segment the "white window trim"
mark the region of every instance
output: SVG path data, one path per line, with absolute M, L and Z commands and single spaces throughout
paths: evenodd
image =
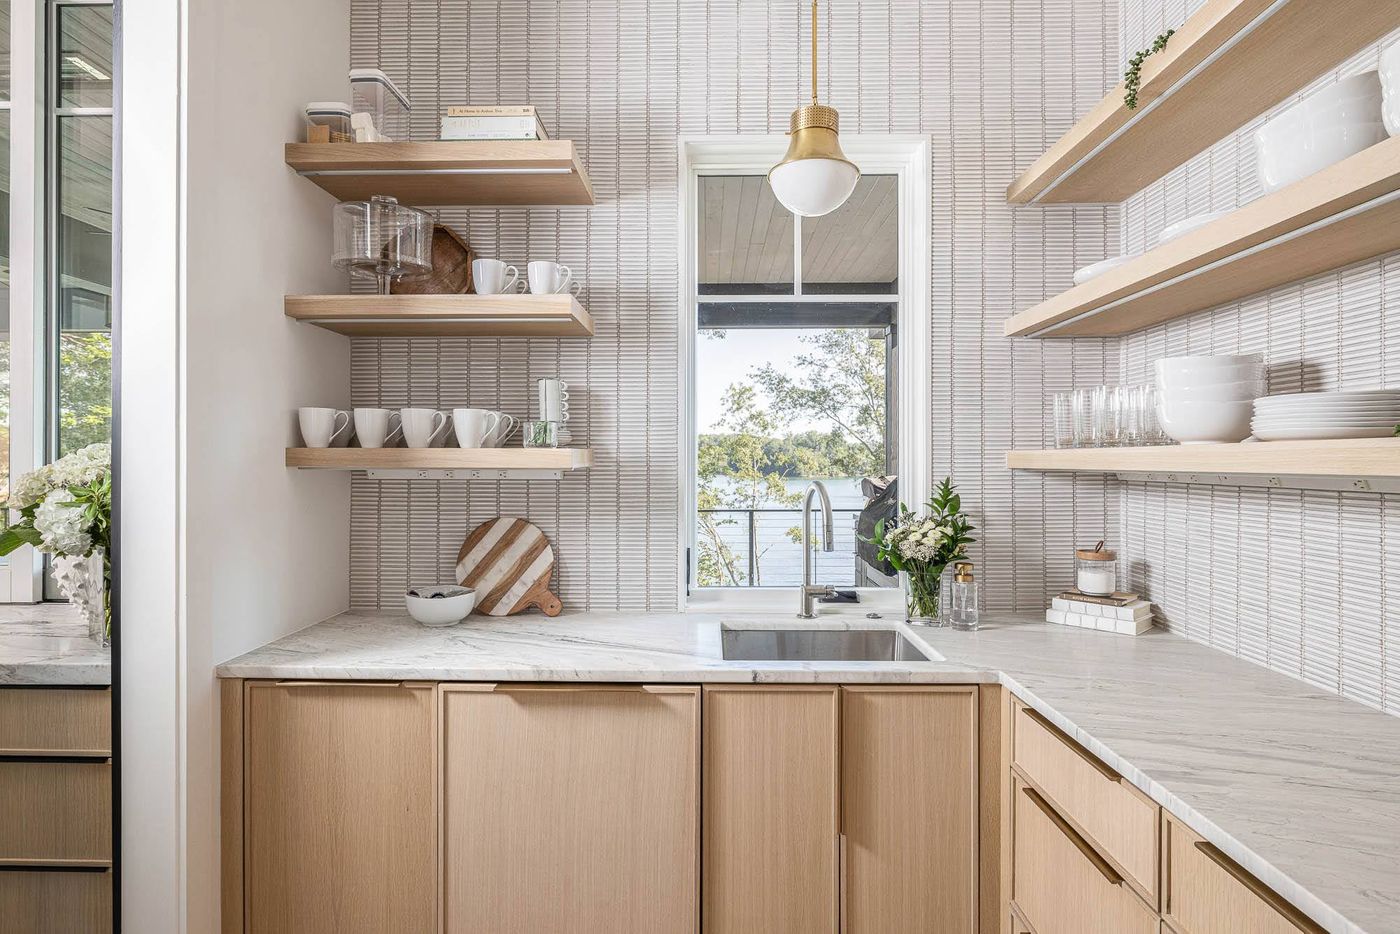
M 10 392 L 9 457 L 11 480 L 43 463 L 44 390 L 44 192 L 44 60 L 43 47 L 45 7 L 42 0 L 17 0 L 11 6 L 11 53 L 10 250 Z M 27 544 L 0 561 L 0 602 L 33 603 L 43 600 L 43 556 Z
M 925 503 L 931 490 L 931 143 L 927 135 L 848 134 L 841 137 L 843 152 L 867 174 L 898 175 L 900 187 L 899 212 L 900 256 L 899 264 L 897 390 L 898 470 L 901 500 L 912 505 Z M 695 537 L 696 408 L 695 401 L 695 333 L 698 262 L 698 224 L 695 210 L 700 176 L 735 174 L 763 174 L 783 156 L 788 137 L 775 134 L 739 136 L 680 136 L 678 143 L 679 175 L 678 231 L 680 236 L 678 394 L 680 402 L 679 433 L 680 466 L 679 477 L 680 528 L 678 606 L 687 611 L 738 610 L 796 612 L 795 587 L 751 588 L 696 588 L 687 593 L 688 554 Z M 836 605 L 845 610 L 902 611 L 902 598 L 897 588 L 860 588 L 861 604 Z

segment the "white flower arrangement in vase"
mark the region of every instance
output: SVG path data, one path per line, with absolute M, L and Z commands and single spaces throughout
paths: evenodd
M 901 503 L 899 517 L 892 522 L 883 520 L 877 524 L 873 538 L 867 540 L 875 545 L 880 559 L 888 562 L 901 573 L 905 589 L 907 622 L 940 626 L 941 577 L 949 563 L 965 556 L 966 546 L 976 541 L 968 534 L 975 529 L 961 510 L 961 501 L 950 479 L 945 478 L 927 503 L 925 515 L 915 515 Z
M 91 444 L 52 463 L 21 475 L 14 483 L 7 506 L 20 514 L 17 520 L 0 532 L 0 556 L 8 555 L 27 543 L 52 556 L 54 575 L 63 595 L 82 610 L 91 634 L 105 643 L 111 640 L 111 595 L 110 538 L 112 504 L 110 444 Z

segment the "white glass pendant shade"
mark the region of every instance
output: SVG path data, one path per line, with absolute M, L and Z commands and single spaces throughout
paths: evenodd
M 776 198 L 792 213 L 807 217 L 822 216 L 840 207 L 851 195 L 860 176 L 859 169 L 845 157 L 840 147 L 837 130 L 837 112 L 832 108 L 815 104 L 802 107 L 792 114 L 789 148 L 783 160 L 771 170 L 768 177 Z

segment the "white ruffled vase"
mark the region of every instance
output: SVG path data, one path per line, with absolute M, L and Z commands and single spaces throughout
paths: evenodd
M 87 625 L 89 636 L 103 645 L 109 644 L 110 635 L 107 631 L 106 618 L 105 555 L 99 546 L 87 557 L 54 556 L 51 560 L 52 572 L 60 592 L 70 603 L 78 607 Z

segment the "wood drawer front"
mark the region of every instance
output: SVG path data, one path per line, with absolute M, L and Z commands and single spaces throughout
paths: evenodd
M 1132 886 L 1154 907 L 1158 903 L 1158 849 L 1160 808 L 1096 758 L 1048 724 L 1038 713 L 1017 703 L 1014 726 L 1014 760 L 1024 773 L 1065 816 L 1114 863 Z
M 0 761 L 0 862 L 37 862 L 52 861 L 86 863 L 111 860 L 111 774 L 109 762 L 56 762 Z
M 109 757 L 111 748 L 110 689 L 7 688 L 0 688 L 0 755 L 88 755 Z
M 1159 919 L 1125 883 L 1121 877 L 1063 820 L 1044 799 L 1018 779 L 1013 782 L 1014 806 L 1013 898 L 1017 909 L 1037 934 L 1085 934 L 1089 932 L 1113 932 L 1117 934 L 1157 934 Z
M 1172 818 L 1166 818 L 1164 918 L 1180 934 L 1292 934 L 1322 932 L 1320 928 L 1214 847 Z
M 63 871 L 9 870 L 0 872 L 0 930 L 20 932 L 24 934 L 109 934 L 113 926 L 111 871 Z

